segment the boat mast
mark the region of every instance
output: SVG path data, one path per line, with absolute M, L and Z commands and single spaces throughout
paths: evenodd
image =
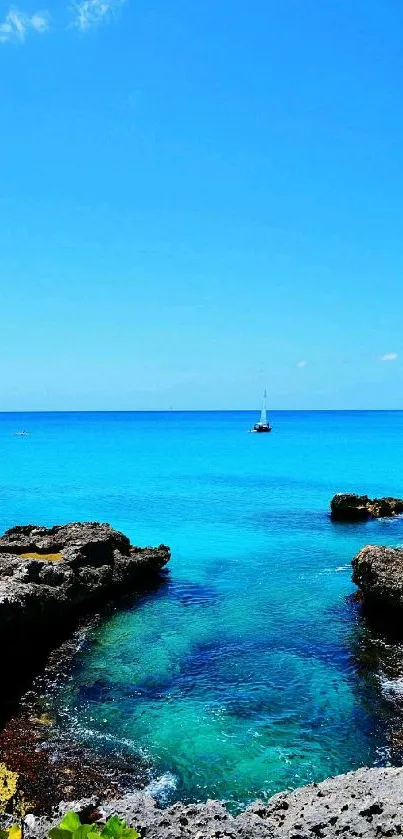
M 267 414 L 266 401 L 267 395 L 266 390 L 265 388 L 262 406 L 260 420 L 260 424 L 266 425 L 267 423 Z

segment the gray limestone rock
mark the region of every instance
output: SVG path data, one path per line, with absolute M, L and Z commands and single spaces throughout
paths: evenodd
M 92 818 L 104 820 L 111 814 L 116 814 L 138 829 L 144 839 L 331 839 L 342 838 L 378 839 L 401 836 L 403 832 L 403 768 L 363 769 L 329 779 L 319 784 L 314 784 L 289 792 L 280 793 L 266 802 L 257 801 L 237 816 L 232 816 L 221 802 L 211 801 L 201 804 L 176 804 L 166 809 L 160 809 L 152 798 L 140 793 L 131 794 L 122 799 L 101 805 L 95 800 L 80 802 L 63 802 L 52 820 L 30 817 L 26 829 L 26 839 L 43 839 L 50 825 L 56 824 L 67 808 L 92 814 Z

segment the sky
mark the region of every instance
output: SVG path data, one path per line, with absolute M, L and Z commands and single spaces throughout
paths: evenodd
M 264 386 L 272 409 L 403 408 L 403 48 L 403 5 L 400 0 L 203 0 L 76 0 L 20 0 L 13 6 L 0 0 L 1 167 L 0 184 L 0 410 L 230 409 L 259 407 Z

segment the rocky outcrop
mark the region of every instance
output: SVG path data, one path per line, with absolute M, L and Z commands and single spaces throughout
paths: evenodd
M 359 496 L 361 495 L 337 493 L 331 501 L 331 516 L 334 521 L 362 521 L 368 519 L 369 515 L 367 506 L 369 499 L 367 495 Z
M 386 497 L 377 499 L 369 500 L 368 506 L 368 510 L 370 517 L 375 518 L 388 517 L 392 517 L 403 513 L 403 500 L 391 497 Z
M 129 539 L 106 524 L 87 522 L 47 528 L 30 525 L 11 528 L 0 539 L 0 633 L 7 633 L 8 643 L 2 647 L 2 665 L 7 657 L 11 663 L 21 663 L 23 654 L 26 662 L 37 647 L 50 649 L 58 639 L 59 631 L 74 624 L 76 614 L 91 608 L 93 604 L 108 600 L 118 592 L 130 593 L 150 581 L 157 579 L 169 559 L 169 549 L 163 545 L 157 548 L 138 548 L 131 545 Z
M 381 623 L 388 624 L 393 623 L 396 630 L 398 629 L 403 617 L 403 549 L 368 545 L 361 550 L 353 560 L 353 580 L 361 591 L 364 604 Z
M 335 839 L 339 837 L 360 837 L 366 839 L 400 836 L 403 832 L 403 769 L 364 769 L 275 796 L 266 802 L 256 802 L 238 816 L 232 816 L 221 802 L 211 801 L 201 804 L 177 804 L 163 810 L 158 807 L 153 799 L 143 794 L 132 794 L 97 809 L 97 801 L 76 802 L 61 805 L 58 817 L 68 809 L 83 809 L 83 819 L 105 817 L 115 813 L 138 829 L 146 839 Z M 43 839 L 50 824 L 48 820 L 29 817 L 26 832 L 27 839 Z
M 360 495 L 344 493 L 338 493 L 333 498 L 331 502 L 331 516 L 334 521 L 354 522 L 367 520 L 370 518 L 376 518 L 396 516 L 403 513 L 403 500 L 395 498 L 389 497 L 370 499 L 367 495 Z

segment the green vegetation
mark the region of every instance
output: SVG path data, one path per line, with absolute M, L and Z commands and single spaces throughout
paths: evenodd
M 109 818 L 105 825 L 102 827 L 96 824 L 82 824 L 77 813 L 70 811 L 64 817 L 59 826 L 50 830 L 48 835 L 50 839 L 100 839 L 101 836 L 104 839 L 140 839 L 140 835 L 135 829 L 128 827 L 124 821 L 115 816 Z M 21 822 L 21 826 L 16 824 L 4 830 L 0 830 L 0 839 L 22 839 L 23 835 L 23 827 Z
M 15 824 L 5 830 L 0 829 L 0 839 L 22 839 L 23 835 L 23 820 L 31 808 L 23 793 L 18 787 L 18 782 L 19 778 L 18 773 L 14 772 L 7 767 L 4 763 L 0 763 L 0 813 L 4 813 L 9 807 L 13 817 L 19 820 L 19 824 Z
M 0 829 L 0 839 L 22 839 L 22 828 L 18 825 L 13 825 L 13 826 L 5 830 Z
M 0 812 L 3 812 L 9 801 L 16 795 L 18 783 L 18 773 L 11 771 L 4 763 L 0 763 Z
M 140 839 L 140 835 L 135 829 L 128 827 L 124 821 L 115 816 L 109 818 L 105 825 L 102 827 L 96 824 L 82 824 L 77 813 L 69 811 L 64 817 L 59 826 L 50 830 L 49 835 L 50 839 L 99 839 L 100 836 L 104 839 Z M 14 839 L 12 836 L 8 839 Z
M 88 824 L 82 824 L 79 815 L 73 811 L 69 811 L 65 815 L 59 825 L 49 831 L 49 839 L 102 839 L 140 839 L 140 834 L 133 828 L 128 827 L 125 821 L 115 816 L 110 817 L 104 826 L 96 823 Z M 0 829 L 0 839 L 23 839 L 24 831 L 24 818 L 31 811 L 31 806 L 18 786 L 18 773 L 11 771 L 4 763 L 0 763 L 0 814 L 6 812 L 20 822 L 5 829 Z

